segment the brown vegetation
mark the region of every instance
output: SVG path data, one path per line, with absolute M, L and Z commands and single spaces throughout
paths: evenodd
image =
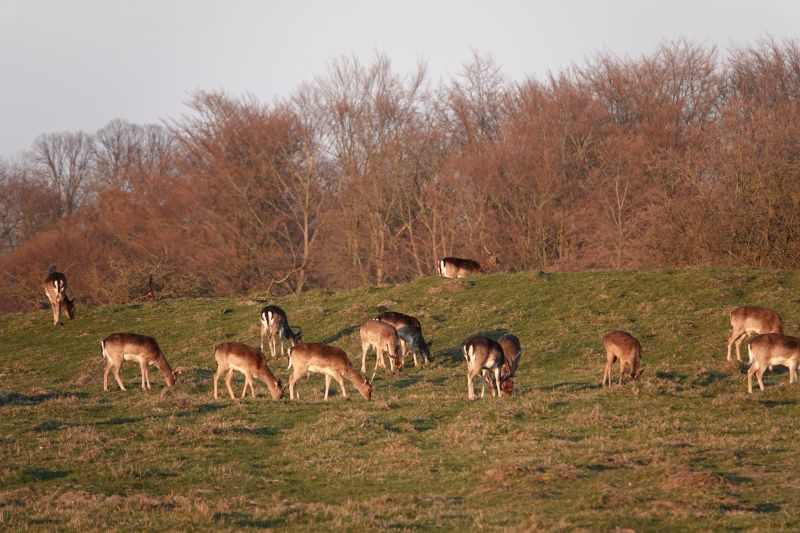
M 725 53 L 684 42 L 666 44 L 650 55 L 632 59 L 605 54 L 544 79 L 508 83 L 492 60 L 477 54 L 457 79 L 432 88 L 422 65 L 407 78 L 394 73 L 387 57 L 379 56 L 368 66 L 346 57 L 334 63 L 326 74 L 299 88 L 289 100 L 266 105 L 251 97 L 237 98 L 218 93 L 196 93 L 185 115 L 162 126 L 139 126 L 116 120 L 93 135 L 81 133 L 46 133 L 16 160 L 0 161 L 0 300 L 3 312 L 41 303 L 40 281 L 50 263 L 60 264 L 80 302 L 144 301 L 151 273 L 159 296 L 250 293 L 255 291 L 298 292 L 308 288 L 392 283 L 434 274 L 438 260 L 449 255 L 478 258 L 484 245 L 503 254 L 503 269 L 559 270 L 714 265 L 798 268 L 800 260 L 800 44 L 766 41 Z

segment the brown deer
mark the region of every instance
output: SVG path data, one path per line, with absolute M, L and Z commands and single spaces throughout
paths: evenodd
M 448 278 L 460 278 L 471 275 L 478 275 L 493 267 L 497 266 L 499 263 L 498 255 L 489 251 L 484 244 L 484 248 L 488 256 L 479 263 L 475 260 L 450 257 L 445 257 L 438 262 L 437 267 L 439 275 Z
M 778 364 L 786 366 L 789 370 L 789 383 L 797 382 L 797 368 L 800 363 L 800 338 L 790 336 L 779 333 L 756 334 L 751 340 L 748 347 L 749 357 L 751 362 L 748 372 L 748 392 L 752 395 L 752 376 L 756 372 L 760 390 L 764 390 L 762 378 L 766 369 Z
M 422 333 L 422 329 L 418 319 L 412 316 L 397 312 L 390 311 L 379 314 L 375 319 L 390 325 L 396 329 L 400 341 L 402 354 L 402 359 L 404 362 L 408 352 L 412 353 L 415 367 L 418 367 L 417 353 L 418 351 L 426 365 L 430 360 L 430 353 L 429 346 L 434 341 L 430 340 L 426 341 Z
M 779 314 L 767 308 L 752 306 L 743 306 L 733 309 L 730 313 L 730 319 L 732 330 L 728 340 L 727 351 L 727 360 L 731 361 L 731 347 L 735 343 L 736 350 L 736 357 L 737 361 L 741 361 L 740 350 L 740 346 L 745 337 L 765 333 L 783 333 L 783 327 L 782 320 Z
M 372 319 L 363 324 L 360 329 L 361 344 L 362 350 L 362 362 L 361 369 L 362 373 L 366 373 L 366 357 L 371 348 L 375 351 L 376 357 L 376 362 L 373 374 L 373 379 L 379 365 L 383 368 L 385 368 L 384 352 L 388 353 L 391 370 L 399 369 L 402 365 L 402 356 L 400 348 L 400 343 L 398 334 L 394 327 L 376 319 Z
M 613 330 L 606 333 L 603 337 L 603 342 L 607 356 L 607 360 L 603 377 L 602 385 L 605 386 L 607 381 L 610 387 L 612 383 L 612 366 L 614 362 L 619 361 L 620 373 L 619 382 L 621 385 L 624 372 L 625 364 L 631 365 L 630 378 L 636 380 L 640 377 L 645 367 L 641 366 L 642 348 L 640 342 L 629 333 L 619 330 Z
M 504 334 L 497 341 L 503 351 L 505 360 L 501 370 L 501 390 L 505 396 L 509 396 L 513 394 L 515 374 L 522 354 L 520 341 L 516 336 L 509 334 Z
M 268 341 L 272 359 L 277 353 L 276 340 L 280 338 L 281 355 L 284 355 L 284 339 L 287 339 L 292 347 L 302 343 L 302 329 L 295 332 L 289 327 L 286 313 L 281 308 L 271 305 L 263 308 L 260 315 L 260 323 L 261 351 L 264 352 L 264 338 L 269 335 Z
M 352 366 L 345 352 L 337 347 L 314 343 L 299 345 L 289 349 L 290 355 L 290 366 L 294 369 L 289 381 L 290 399 L 299 399 L 299 394 L 295 389 L 295 384 L 297 380 L 311 372 L 325 374 L 325 393 L 324 400 L 328 400 L 331 380 L 335 379 L 339 385 L 343 397 L 347 399 L 347 395 L 343 380 L 346 377 L 366 400 L 371 400 L 372 384 Z
M 64 274 L 56 271 L 55 265 L 52 265 L 43 281 L 43 288 L 52 310 L 54 325 L 58 325 L 62 324 L 62 309 L 66 312 L 67 316 L 71 321 L 74 317 L 75 307 L 74 299 L 69 299 L 66 294 L 67 288 L 67 280 Z
M 121 390 L 127 390 L 120 377 L 119 372 L 124 361 L 133 361 L 139 363 L 142 377 L 142 389 L 150 389 L 148 365 L 156 365 L 164 377 L 168 386 L 173 386 L 177 378 L 177 373 L 173 372 L 158 344 L 154 338 L 134 333 L 113 333 L 101 341 L 102 356 L 106 363 L 104 374 L 104 391 L 108 392 L 108 377 L 109 371 L 113 370 L 114 376 Z
M 467 364 L 468 399 L 474 400 L 473 378 L 481 374 L 481 399 L 485 393 L 485 382 L 489 382 L 491 392 L 494 397 L 496 386 L 497 396 L 500 397 L 501 369 L 505 361 L 502 347 L 496 342 L 484 336 L 473 336 L 466 341 L 462 348 Z M 494 388 L 488 374 L 491 370 L 494 377 Z
M 283 398 L 284 390 L 280 380 L 277 380 L 267 365 L 264 353 L 242 343 L 234 342 L 228 342 L 216 346 L 214 355 L 217 365 L 217 370 L 214 376 L 214 398 L 218 399 L 218 381 L 222 374 L 227 371 L 225 382 L 231 399 L 236 399 L 231 386 L 234 369 L 245 375 L 245 382 L 241 397 L 245 398 L 249 386 L 253 398 L 255 398 L 253 383 L 253 378 L 259 378 L 267 385 L 274 401 Z

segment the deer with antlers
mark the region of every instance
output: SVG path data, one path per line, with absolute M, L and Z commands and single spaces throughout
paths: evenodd
M 311 372 L 325 374 L 325 393 L 324 400 L 328 400 L 331 381 L 336 380 L 339 385 L 343 397 L 347 398 L 343 378 L 347 378 L 366 400 L 370 400 L 372 392 L 372 383 L 368 380 L 353 367 L 344 351 L 336 347 L 314 343 L 309 343 L 290 348 L 290 362 L 293 372 L 289 380 L 290 399 L 299 399 L 299 392 L 294 388 L 297 380 Z
M 67 317 L 71 320 L 74 318 L 75 308 L 74 298 L 69 300 L 66 293 L 67 289 L 67 280 L 64 274 L 56 271 L 56 266 L 52 265 L 43 281 L 43 288 L 52 310 L 54 325 L 62 325 L 62 310 L 66 312 Z
M 254 378 L 259 378 L 267 385 L 274 401 L 283 398 L 284 390 L 280 380 L 276 379 L 266 363 L 264 353 L 242 343 L 234 342 L 228 342 L 216 346 L 214 355 L 217 367 L 214 377 L 214 398 L 218 399 L 218 381 L 222 374 L 227 372 L 225 383 L 231 399 L 236 399 L 231 386 L 232 379 L 234 370 L 242 373 L 245 378 L 245 383 L 241 398 L 245 398 L 249 386 L 253 398 L 255 398 L 253 383 Z
M 474 260 L 451 257 L 445 257 L 438 262 L 437 267 L 439 275 L 448 278 L 461 278 L 467 276 L 480 274 L 491 268 L 496 267 L 499 263 L 499 259 L 497 254 L 490 252 L 488 248 L 484 244 L 484 249 L 488 255 L 480 263 Z
M 106 363 L 104 374 L 104 391 L 108 392 L 108 374 L 112 370 L 119 387 L 123 391 L 127 390 L 122 381 L 119 374 L 123 362 L 128 361 L 138 362 L 140 366 L 142 379 L 142 387 L 145 391 L 150 388 L 148 365 L 153 365 L 157 366 L 165 379 L 167 386 L 173 386 L 177 378 L 177 373 L 173 372 L 158 344 L 153 337 L 132 333 L 113 333 L 101 341 L 102 356 Z

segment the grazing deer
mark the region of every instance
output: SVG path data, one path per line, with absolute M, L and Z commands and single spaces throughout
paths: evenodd
M 790 336 L 779 333 L 756 334 L 750 341 L 748 350 L 751 363 L 748 372 L 748 392 L 752 394 L 752 376 L 756 372 L 760 389 L 764 390 L 762 377 L 767 367 L 778 364 L 786 366 L 789 370 L 789 383 L 797 382 L 797 368 L 800 363 L 800 338 Z
M 338 348 L 322 344 L 310 343 L 290 348 L 290 364 L 293 368 L 293 372 L 289 380 L 290 399 L 299 399 L 299 394 L 295 389 L 295 384 L 299 378 L 311 372 L 325 374 L 325 393 L 324 400 L 328 400 L 330 384 L 332 379 L 336 380 L 340 387 L 343 397 L 347 398 L 346 390 L 344 386 L 343 377 L 346 377 L 366 400 L 371 400 L 372 384 L 352 366 L 345 352 Z
M 505 361 L 502 347 L 496 342 L 484 336 L 473 336 L 466 341 L 463 346 L 463 353 L 467 363 L 467 370 L 468 396 L 470 400 L 474 399 L 473 380 L 475 376 L 482 375 L 481 382 L 481 399 L 485 393 L 485 381 L 489 382 L 491 395 L 495 396 L 495 386 L 499 398 L 501 391 L 501 369 Z M 494 377 L 494 388 L 488 376 L 490 369 Z
M 640 377 L 644 369 L 644 366 L 640 366 L 642 354 L 642 348 L 640 342 L 630 334 L 624 331 L 618 330 L 612 330 L 603 335 L 603 342 L 607 355 L 607 359 L 602 384 L 604 387 L 607 381 L 610 387 L 612 383 L 612 366 L 614 362 L 619 361 L 620 372 L 619 383 L 621 385 L 624 372 L 625 364 L 631 365 L 630 378 L 636 380 Z
M 214 376 L 214 398 L 218 399 L 218 381 L 222 374 L 227 371 L 225 382 L 231 399 L 236 399 L 231 386 L 232 379 L 234 370 L 243 373 L 245 377 L 245 384 L 240 398 L 244 399 L 249 385 L 253 399 L 255 397 L 253 378 L 259 378 L 267 385 L 274 400 L 279 400 L 283 397 L 284 391 L 281 381 L 277 380 L 267 365 L 263 353 L 242 343 L 234 342 L 228 342 L 216 346 L 214 355 L 217 365 L 217 370 Z
M 500 345 L 503 351 L 505 360 L 501 370 L 501 389 L 504 395 L 510 396 L 513 392 L 515 374 L 522 354 L 520 341 L 516 336 L 509 334 L 504 334 L 497 341 Z
M 113 333 L 101 341 L 102 356 L 106 363 L 104 374 L 104 391 L 108 392 L 108 377 L 109 371 L 113 370 L 114 376 L 121 390 L 127 390 L 120 377 L 119 372 L 124 361 L 134 361 L 139 363 L 142 377 L 142 389 L 150 389 L 148 365 L 156 365 L 164 377 L 168 386 L 173 386 L 177 378 L 177 373 L 173 372 L 164 355 L 155 339 L 148 336 L 132 333 Z
M 261 351 L 264 352 L 264 339 L 268 332 L 269 336 L 269 346 L 272 358 L 275 358 L 276 352 L 276 339 L 280 339 L 281 355 L 284 355 L 284 339 L 287 339 L 292 347 L 296 346 L 302 342 L 302 329 L 295 332 L 289 327 L 286 313 L 281 308 L 271 305 L 263 308 L 260 315 Z
M 737 361 L 741 361 L 740 350 L 740 346 L 745 337 L 758 334 L 771 333 L 783 333 L 783 326 L 781 317 L 776 312 L 766 308 L 751 306 L 743 306 L 733 309 L 730 313 L 730 319 L 732 330 L 728 340 L 727 351 L 727 360 L 731 361 L 731 347 L 735 343 Z M 752 357 L 749 362 L 752 363 Z
M 497 266 L 499 263 L 498 255 L 490 252 L 484 244 L 484 249 L 489 256 L 479 263 L 470 259 L 464 259 L 452 257 L 446 257 L 440 260 L 437 264 L 439 275 L 448 278 L 461 278 L 467 276 L 480 274 L 493 267 Z
M 402 358 L 398 333 L 396 329 L 392 326 L 376 319 L 372 319 L 363 324 L 360 329 L 360 333 L 362 350 L 362 362 L 361 369 L 362 373 L 366 373 L 366 358 L 370 348 L 374 349 L 376 356 L 376 362 L 373 374 L 373 379 L 379 365 L 383 368 L 385 368 L 384 352 L 388 353 L 391 370 L 399 369 L 402 365 Z
M 409 352 L 413 355 L 415 367 L 418 367 L 417 354 L 419 352 L 425 364 L 429 363 L 430 359 L 430 353 L 429 346 L 433 341 L 424 339 L 420 323 L 417 318 L 397 312 L 385 312 L 378 315 L 375 319 L 392 326 L 396 329 L 400 341 L 402 353 L 403 362 Z
M 56 271 L 55 265 L 52 265 L 43 281 L 43 288 L 52 310 L 54 325 L 58 325 L 62 324 L 62 308 L 66 311 L 67 316 L 71 321 L 74 317 L 75 307 L 74 299 L 69 299 L 66 294 L 67 288 L 67 280 L 64 274 Z

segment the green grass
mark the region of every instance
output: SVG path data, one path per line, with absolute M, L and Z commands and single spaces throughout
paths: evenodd
M 320 291 L 274 300 L 304 332 L 305 340 L 328 342 L 345 349 L 358 365 L 358 326 L 381 310 L 394 309 L 418 316 L 433 344 L 434 361 L 429 367 L 377 374 L 372 402 L 366 402 L 349 386 L 349 401 L 337 394 L 323 403 L 323 378 L 318 375 L 299 381 L 303 401 L 271 401 L 263 383 L 257 382 L 258 398 L 239 402 L 212 398 L 213 345 L 230 339 L 258 345 L 258 314 L 263 301 L 242 298 L 165 301 L 141 306 L 79 307 L 77 319 L 55 329 L 48 311 L 0 316 L 0 529 L 235 529 L 244 527 L 382 529 L 491 527 L 503 529 L 606 530 L 622 527 L 639 530 L 792 529 L 800 522 L 797 422 L 800 387 L 790 384 L 783 366 L 765 376 L 766 391 L 747 395 L 744 368 L 725 362 L 729 309 L 746 302 L 778 309 L 789 333 L 799 333 L 798 273 L 740 269 L 694 269 L 690 270 L 494 274 L 457 283 L 431 277 L 405 285 L 337 293 Z M 481 332 L 494 336 L 507 331 L 520 336 L 523 347 L 515 398 L 466 401 L 466 369 L 459 347 L 468 336 Z M 172 366 L 183 370 L 177 386 L 162 395 L 163 378 L 152 370 L 153 391 L 139 389 L 139 367 L 128 362 L 121 373 L 130 391 L 103 392 L 99 339 L 118 330 L 155 335 Z M 631 330 L 643 343 L 646 369 L 639 383 L 600 389 L 604 363 L 600 334 L 613 327 Z M 286 358 L 268 361 L 275 374 L 287 382 Z M 233 384 L 240 393 L 243 379 L 238 374 Z

